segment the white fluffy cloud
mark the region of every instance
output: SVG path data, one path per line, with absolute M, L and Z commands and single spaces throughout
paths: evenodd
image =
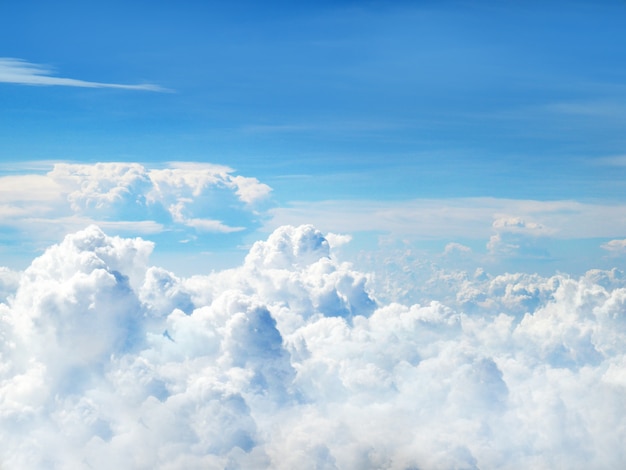
M 375 279 L 336 259 L 329 241 L 311 225 L 280 227 L 264 241 L 255 242 L 241 267 L 185 279 L 148 263 L 152 244 L 143 240 L 107 236 L 95 225 L 71 235 L 39 256 L 23 274 L 2 271 L 5 300 L 0 306 L 0 427 L 3 437 L 0 462 L 5 468 L 398 468 L 617 468 L 626 458 L 623 446 L 626 436 L 626 280 L 620 271 L 591 271 L 577 280 L 564 275 L 546 277 L 530 274 L 438 273 L 430 279 L 433 297 L 419 305 L 381 301 Z M 106 197 L 77 199 L 84 205 L 115 199 L 116 190 L 108 187 Z
M 271 188 L 254 178 L 235 175 L 231 168 L 216 165 L 176 163 L 167 168 L 151 169 L 137 163 L 112 163 L 88 164 L 55 164 L 51 171 L 43 175 L 0 176 L 0 185 L 2 225 L 7 228 L 21 230 L 23 239 L 42 238 L 47 242 L 92 222 L 117 232 L 161 233 L 172 229 L 187 235 L 206 232 L 225 233 L 241 231 L 255 225 L 259 215 L 259 204 L 268 198 Z
M 546 257 L 548 256 L 547 250 L 541 248 L 540 239 L 554 232 L 549 230 L 540 223 L 527 221 L 520 217 L 503 216 L 495 219 L 492 226 L 495 233 L 491 236 L 487 245 L 487 249 L 492 255 L 503 256 Z

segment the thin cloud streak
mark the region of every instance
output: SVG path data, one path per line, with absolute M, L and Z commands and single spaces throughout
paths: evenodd
M 52 71 L 43 65 L 31 63 L 21 59 L 4 57 L 0 59 L 0 82 L 36 86 L 63 86 L 89 88 L 108 88 L 162 92 L 167 92 L 172 91 L 165 88 L 152 84 L 122 84 L 95 82 L 76 79 L 52 76 Z

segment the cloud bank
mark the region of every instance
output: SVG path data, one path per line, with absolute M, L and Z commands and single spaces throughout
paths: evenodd
M 2 437 L 0 463 L 7 468 L 285 468 L 324 469 L 617 468 L 625 460 L 626 418 L 626 280 L 620 271 L 591 271 L 581 278 L 512 274 L 493 277 L 483 272 L 438 274 L 431 299 L 418 305 L 382 301 L 372 277 L 337 259 L 327 238 L 311 225 L 278 227 L 266 240 L 254 243 L 241 266 L 206 276 L 181 277 L 148 263 L 153 244 L 138 238 L 110 237 L 94 225 L 70 235 L 36 259 L 23 273 L 0 272 L 6 299 L 0 306 L 0 430 Z M 114 188 L 79 191 L 74 199 L 79 208 L 110 204 L 118 195 Z M 179 185 L 194 192 L 183 176 Z
M 169 91 L 164 88 L 157 85 L 149 84 L 120 84 L 96 82 L 69 78 L 55 77 L 51 69 L 43 65 L 31 63 L 21 59 L 14 58 L 0 57 L 0 82 L 37 86 L 63 86 L 89 88 L 112 88 L 132 90 L 139 90 L 160 92 Z

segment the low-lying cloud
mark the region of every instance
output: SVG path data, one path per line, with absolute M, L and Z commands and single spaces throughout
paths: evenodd
M 432 298 L 419 304 L 388 302 L 373 276 L 337 259 L 332 245 L 314 226 L 281 226 L 264 241 L 255 242 L 241 266 L 209 275 L 184 278 L 148 263 L 153 244 L 139 238 L 110 237 L 94 225 L 70 235 L 36 259 L 23 273 L 0 271 L 0 286 L 6 299 L 0 306 L 0 428 L 3 443 L 0 462 L 5 468 L 342 468 L 442 469 L 459 468 L 618 468 L 626 458 L 623 443 L 626 439 L 626 280 L 620 271 L 591 271 L 577 280 L 564 275 L 544 277 L 534 274 L 441 273 L 432 280 Z M 109 203 L 117 197 L 112 187 L 105 197 L 76 197 L 79 207 Z

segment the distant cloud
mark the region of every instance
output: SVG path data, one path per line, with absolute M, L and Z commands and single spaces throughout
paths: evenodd
M 616 155 L 612 156 L 604 157 L 593 159 L 592 162 L 596 164 L 609 166 L 624 167 L 626 166 L 626 155 Z
M 622 103 L 618 103 L 614 101 L 594 100 L 589 101 L 565 102 L 553 103 L 545 106 L 545 109 L 554 113 L 567 115 L 588 117 L 592 118 L 613 117 L 611 118 L 623 117 L 626 113 L 626 108 Z
M 239 232 L 256 225 L 256 220 L 261 217 L 263 205 L 272 189 L 255 178 L 234 174 L 234 170 L 226 166 L 185 163 L 171 163 L 168 168 L 149 168 L 137 163 L 109 162 L 111 163 L 79 164 L 58 163 L 44 175 L 33 174 L 0 176 L 0 227 L 17 229 L 23 232 L 23 238 L 40 239 L 47 243 L 70 231 L 95 223 L 115 232 L 129 234 L 134 230 L 137 234 L 157 233 L 171 230 L 184 238 L 186 233 L 226 233 Z
M 493 223 L 492 228 L 496 233 L 491 236 L 487 244 L 487 248 L 490 254 L 494 255 L 511 257 L 512 256 L 521 256 L 545 258 L 548 257 L 547 251 L 540 246 L 539 240 L 555 231 L 548 230 L 544 225 L 536 222 L 528 221 L 520 217 L 505 216 L 496 218 Z
M 233 227 L 226 225 L 221 222 L 217 220 L 205 219 L 192 218 L 190 219 L 182 220 L 183 223 L 200 231 L 205 232 L 228 233 L 237 232 L 245 230 L 245 227 Z
M 602 248 L 614 254 L 622 255 L 620 254 L 626 254 L 626 239 L 615 239 L 601 245 L 601 249 Z
M 619 237 L 626 232 L 626 204 L 591 204 L 569 200 L 551 201 L 487 198 L 446 198 L 442 199 L 418 199 L 403 201 L 348 200 L 302 201 L 293 202 L 285 206 L 270 209 L 271 218 L 265 226 L 272 229 L 285 224 L 312 223 L 323 230 L 350 233 L 362 231 L 375 231 L 431 239 L 436 237 L 486 239 L 495 232 L 522 233 L 531 236 L 547 236 L 562 239 L 605 237 Z
M 49 68 L 43 65 L 31 63 L 21 59 L 4 57 L 0 59 L 0 82 L 38 86 L 61 86 L 91 88 L 112 88 L 132 90 L 141 90 L 159 92 L 165 92 L 169 90 L 154 84 L 122 84 L 95 82 L 69 78 L 57 77 L 53 76 L 53 71 Z
M 448 255 L 464 253 L 469 253 L 472 251 L 471 248 L 462 244 L 454 242 L 450 242 L 445 246 L 444 251 L 444 255 Z
M 527 222 L 523 219 L 519 217 L 499 217 L 494 221 L 492 225 L 494 229 L 501 231 L 515 232 L 536 233 L 543 232 L 544 228 L 541 224 L 533 222 Z

